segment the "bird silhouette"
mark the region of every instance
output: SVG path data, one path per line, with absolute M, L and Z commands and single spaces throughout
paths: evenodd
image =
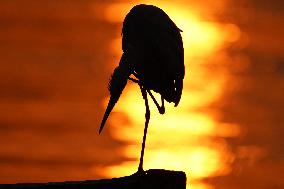
M 110 94 L 110 99 L 99 130 L 100 134 L 109 115 L 119 98 L 129 79 L 139 85 L 146 107 L 145 119 L 146 117 L 142 146 L 140 158 L 140 162 L 138 168 L 138 172 L 143 171 L 143 158 L 148 125 L 150 118 L 150 112 L 147 95 L 149 94 L 157 107 L 160 114 L 165 114 L 164 100 L 170 103 L 173 102 L 177 106 L 181 98 L 183 86 L 183 81 L 185 72 L 184 63 L 184 51 L 182 39 L 180 32 L 182 32 L 163 10 L 155 6 L 151 5 L 140 4 L 133 7 L 124 19 L 122 31 L 122 46 L 123 52 L 118 67 L 116 67 L 111 77 L 108 87 Z M 156 100 L 151 91 L 161 94 L 161 106 Z M 136 78 L 130 77 L 132 75 Z

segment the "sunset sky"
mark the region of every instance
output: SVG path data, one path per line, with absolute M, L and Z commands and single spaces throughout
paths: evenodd
M 109 95 L 107 88 L 109 79 L 121 56 L 121 30 L 124 17 L 134 5 L 142 3 L 155 5 L 163 9 L 182 31 L 185 53 L 185 65 L 186 69 L 183 94 L 179 106 L 167 103 L 165 115 L 160 116 L 154 104 L 150 102 L 151 116 L 145 153 L 145 169 L 167 169 L 187 172 L 188 188 L 197 189 L 284 188 L 284 152 L 282 135 L 284 131 L 284 34 L 284 0 L 241 0 L 167 1 L 161 0 L 127 1 L 71 0 L 67 1 L 49 0 L 2 0 L 0 4 L 0 183 L 35 182 L 98 179 L 125 176 L 133 173 L 137 170 L 143 133 L 145 106 L 138 86 L 129 82 L 111 115 L 102 134 L 97 134 Z

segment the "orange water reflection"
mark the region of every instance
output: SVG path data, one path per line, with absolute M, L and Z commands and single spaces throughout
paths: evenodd
M 208 11 L 210 12 L 210 7 L 201 8 L 197 6 L 190 7 L 189 3 L 173 3 L 162 1 L 144 1 L 144 3 L 153 4 L 161 8 L 174 20 L 178 27 L 183 30 L 182 36 L 184 40 L 186 72 L 184 83 L 184 90 L 180 105 L 176 108 L 171 105 L 166 105 L 166 114 L 162 116 L 157 112 L 154 104 L 150 103 L 151 113 L 151 117 L 146 146 L 144 169 L 160 168 L 185 171 L 189 178 L 190 188 L 194 189 L 207 188 L 213 188 L 201 180 L 205 178 L 229 174 L 233 160 L 234 162 L 234 155 L 225 139 L 231 137 L 235 137 L 239 136 L 240 132 L 239 126 L 220 122 L 218 118 L 219 114 L 217 110 L 209 106 L 219 100 L 225 90 L 224 88 L 228 81 L 227 67 L 232 61 L 226 50 L 227 46 L 239 40 L 241 35 L 240 29 L 232 23 L 222 23 L 214 21 L 214 19 L 204 19 L 202 15 Z M 143 132 L 145 107 L 138 86 L 129 83 L 114 111 L 120 112 L 128 116 L 128 122 L 122 121 L 121 114 L 113 114 L 110 119 L 111 127 L 110 131 L 113 138 L 128 142 L 123 151 L 125 157 L 137 159 L 136 161 L 131 161 L 106 168 L 104 173 L 108 177 L 114 177 L 131 174 L 136 171 L 140 154 L 141 142 Z M 111 22 L 122 22 L 124 17 L 134 4 L 113 4 L 106 9 L 106 19 Z M 121 37 L 119 31 L 116 38 L 110 47 L 119 60 L 121 53 Z M 217 5 L 220 7 L 225 7 L 225 2 Z

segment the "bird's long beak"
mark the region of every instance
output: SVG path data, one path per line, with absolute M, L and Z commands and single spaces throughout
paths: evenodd
M 109 101 L 108 104 L 107 108 L 104 115 L 103 119 L 100 126 L 99 133 L 100 134 L 103 129 L 107 119 L 115 105 L 118 100 L 119 99 L 117 99 L 112 96 L 111 96 Z
M 115 69 L 111 77 L 109 84 L 110 99 L 102 121 L 101 124 L 99 131 L 99 135 L 101 133 L 102 129 L 103 129 L 107 119 L 118 100 L 127 83 L 128 78 L 131 73 L 131 67 L 127 64 L 126 60 L 126 56 L 124 53 L 121 58 L 119 66 L 115 68 Z

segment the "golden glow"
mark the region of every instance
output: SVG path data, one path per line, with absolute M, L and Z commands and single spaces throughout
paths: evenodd
M 158 168 L 185 171 L 189 177 L 189 184 L 191 189 L 209 189 L 213 187 L 199 180 L 201 179 L 214 176 L 225 175 L 230 172 L 230 166 L 234 159 L 234 155 L 230 150 L 224 138 L 229 137 L 237 137 L 240 133 L 239 126 L 218 122 L 218 112 L 206 111 L 210 105 L 220 99 L 228 78 L 226 65 L 232 61 L 226 52 L 226 46 L 240 39 L 241 33 L 240 29 L 235 25 L 231 23 L 220 23 L 203 20 L 199 14 L 198 10 L 193 10 L 185 9 L 185 4 L 178 4 L 162 1 L 142 1 L 145 3 L 156 5 L 161 8 L 172 18 L 179 28 L 183 30 L 182 34 L 184 43 L 186 71 L 183 95 L 179 106 L 175 109 L 172 104 L 166 104 L 166 115 L 160 115 L 152 101 L 150 102 L 151 116 L 146 145 L 144 168 L 149 169 Z M 129 82 L 127 87 L 121 97 L 114 110 L 127 115 L 129 121 L 126 123 L 121 120 L 121 116 L 113 113 L 110 119 L 111 127 L 110 131 L 113 138 L 131 143 L 122 150 L 125 157 L 136 158 L 138 161 L 127 162 L 104 169 L 106 177 L 114 177 L 132 174 L 136 171 L 138 165 L 144 126 L 145 116 L 145 106 L 138 86 Z M 106 19 L 111 22 L 122 22 L 125 16 L 135 4 L 113 4 L 106 11 Z M 117 37 L 111 45 L 111 47 L 118 60 L 121 55 L 121 37 L 119 32 Z

